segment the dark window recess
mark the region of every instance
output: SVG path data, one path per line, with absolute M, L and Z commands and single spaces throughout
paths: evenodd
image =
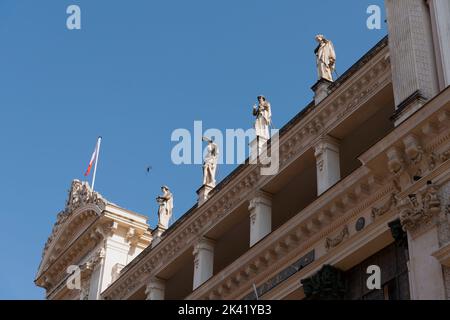
M 410 296 L 407 263 L 407 252 L 405 247 L 395 243 L 390 245 L 351 269 L 344 273 L 344 277 L 346 280 L 346 289 L 345 300 L 409 300 Z M 381 271 L 381 290 L 368 290 L 366 283 L 370 275 L 366 273 L 367 269 L 371 265 L 376 265 L 380 267 Z

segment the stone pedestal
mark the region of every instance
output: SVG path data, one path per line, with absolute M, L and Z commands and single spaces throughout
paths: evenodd
M 437 66 L 440 91 L 450 85 L 450 2 L 447 0 L 428 0 L 431 14 L 433 35 Z
M 436 69 L 436 65 L 431 27 L 431 20 L 426 1 L 422 0 L 385 0 L 389 33 L 389 37 L 390 59 L 391 63 L 395 102 L 397 111 L 395 118 L 396 127 L 417 110 L 428 100 L 434 97 L 438 91 L 438 79 Z
M 146 300 L 164 300 L 165 292 L 165 281 L 161 279 L 155 277 L 150 280 L 150 281 L 147 286 L 145 292 L 147 297 Z
M 161 243 L 163 232 L 167 231 L 159 226 L 154 230 L 153 229 L 152 236 L 152 241 L 151 246 L 152 248 L 156 246 L 160 241 Z
M 321 79 L 311 88 L 314 92 L 314 97 L 315 105 L 317 105 L 324 99 L 328 96 L 329 92 L 329 87 L 333 82 L 330 81 L 325 79 Z
M 250 248 L 266 236 L 271 232 L 272 210 L 272 199 L 271 195 L 263 192 L 259 192 L 256 197 L 251 200 L 249 205 L 250 219 Z
M 195 246 L 193 251 L 194 259 L 194 266 L 193 287 L 193 291 L 200 286 L 205 282 L 212 277 L 213 273 L 214 251 L 214 241 L 206 238 L 201 238 Z
M 266 149 L 267 142 L 268 140 L 262 137 L 258 136 L 254 139 L 254 140 L 250 142 L 250 153 L 249 160 L 250 164 L 257 164 L 258 162 L 258 157 L 262 155 L 262 149 L 263 151 L 265 147 Z M 264 153 L 267 155 L 267 152 Z
M 209 193 L 214 189 L 214 186 L 208 185 L 204 185 L 199 189 L 197 190 L 198 198 L 198 207 L 199 207 L 204 204 L 203 203 L 207 201 L 209 197 Z
M 337 139 L 327 136 L 322 138 L 315 147 L 316 166 L 317 174 L 317 193 L 319 196 L 340 180 L 340 170 L 339 147 L 339 143 Z

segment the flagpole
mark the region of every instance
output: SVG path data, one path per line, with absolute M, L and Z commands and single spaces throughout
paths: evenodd
M 98 159 L 100 151 L 100 148 L 102 137 L 99 137 L 98 140 L 98 145 L 96 155 L 94 170 L 93 174 L 92 183 L 92 191 L 94 191 L 94 188 L 96 176 L 97 167 Z

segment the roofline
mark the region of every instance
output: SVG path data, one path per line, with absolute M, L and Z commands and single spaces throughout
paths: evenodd
M 384 48 L 388 45 L 388 35 L 386 35 L 374 46 L 355 63 L 349 68 L 334 82 L 330 86 L 330 94 L 339 88 L 354 74 L 365 64 L 369 61 Z M 314 100 L 307 105 L 280 129 L 279 134 L 280 139 L 289 129 L 298 123 L 316 107 Z M 231 182 L 233 178 L 246 168 L 249 166 L 249 158 L 247 158 L 243 164 L 241 164 L 222 180 L 211 192 L 208 201 L 218 194 L 223 188 Z M 196 203 L 168 228 L 165 232 L 166 237 L 176 230 L 178 226 L 182 224 L 186 220 L 195 212 L 198 207 L 198 203 Z M 160 245 L 158 244 L 154 247 L 149 246 L 145 249 L 136 257 L 122 269 L 123 274 L 127 273 L 131 268 L 139 262 L 145 254 Z M 116 281 L 120 279 L 119 277 Z M 109 286 L 111 287 L 113 283 Z

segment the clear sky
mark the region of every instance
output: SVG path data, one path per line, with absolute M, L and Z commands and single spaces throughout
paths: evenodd
M 194 120 L 203 120 L 203 128 L 251 128 L 253 119 L 251 109 L 258 94 L 264 94 L 272 104 L 274 126 L 280 128 L 311 101 L 313 96 L 310 88 L 316 81 L 314 36 L 320 32 L 333 41 L 337 52 L 337 72 L 342 73 L 382 38 L 386 33 L 384 8 L 382 30 L 370 30 L 366 27 L 367 7 L 372 4 L 383 6 L 383 0 L 333 0 L 311 1 L 287 0 L 94 0 L 0 0 L 0 166 L 1 170 L 0 199 L 1 230 L 0 235 L 0 299 L 43 299 L 44 291 L 33 284 L 46 239 L 50 234 L 57 213 L 63 209 L 72 179 L 82 179 L 98 135 L 103 137 L 95 188 L 109 200 L 121 206 L 148 216 L 153 227 L 157 220 L 157 206 L 155 199 L 163 183 L 170 186 L 175 198 L 175 218 L 179 217 L 194 205 L 202 179 L 201 165 L 173 165 L 170 156 L 175 143 L 171 141 L 171 132 L 179 127 L 193 131 Z M 82 29 L 69 31 L 66 27 L 66 8 L 72 4 L 80 5 L 82 13 Z M 236 165 L 219 166 L 218 181 L 222 180 Z M 152 166 L 150 173 L 146 173 L 146 166 Z

